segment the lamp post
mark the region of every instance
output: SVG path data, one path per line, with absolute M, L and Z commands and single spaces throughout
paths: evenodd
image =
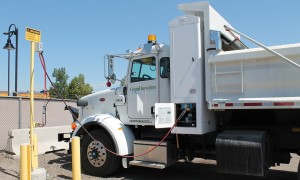
M 8 50 L 8 95 L 9 97 L 10 89 L 10 50 L 14 50 L 15 48 L 15 92 L 16 94 L 14 95 L 17 95 L 18 89 L 17 85 L 18 83 L 18 29 L 15 24 L 11 24 L 9 27 L 8 32 L 4 32 L 3 34 L 8 36 L 7 42 L 3 48 Z M 11 42 L 11 36 L 14 35 L 16 36 L 15 40 L 16 44 L 16 49 Z M 13 26 L 14 30 L 12 31 L 11 29 Z

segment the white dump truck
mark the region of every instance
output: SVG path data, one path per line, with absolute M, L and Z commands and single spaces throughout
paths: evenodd
M 218 172 L 225 173 L 259 176 L 265 176 L 271 166 L 289 163 L 291 158 L 290 153 L 300 153 L 300 71 L 298 63 L 300 63 L 300 44 L 285 45 L 270 47 L 249 48 L 239 40 L 240 34 L 214 9 L 206 2 L 177 5 L 185 14 L 175 18 L 169 22 L 170 45 L 157 43 L 155 35 L 150 35 L 147 42 L 135 51 L 129 51 L 125 54 L 107 54 L 104 59 L 105 65 L 105 76 L 108 81 L 108 85 L 115 82 L 123 77 L 116 77 L 115 65 L 123 59 L 128 62 L 127 73 L 123 86 L 94 93 L 78 100 L 79 112 L 78 121 L 74 121 L 74 129 L 72 136 L 81 136 L 81 160 L 83 168 L 90 174 L 101 176 L 106 176 L 112 174 L 120 167 L 139 166 L 162 169 L 170 166 L 180 160 L 188 162 L 195 158 L 214 159 L 217 163 Z

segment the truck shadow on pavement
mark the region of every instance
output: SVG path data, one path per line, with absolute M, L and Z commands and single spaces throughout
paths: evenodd
M 200 180 L 198 179 L 205 180 L 242 180 L 240 179 L 247 180 L 297 180 L 297 172 L 291 172 L 276 170 L 270 170 L 267 176 L 265 177 L 242 176 L 240 175 L 231 175 L 219 173 L 217 171 L 217 166 L 213 164 L 209 164 L 189 163 L 180 162 L 175 165 L 168 168 L 162 170 L 138 167 L 132 167 L 128 169 L 122 169 L 119 173 L 115 174 L 114 178 L 122 178 L 127 180 L 131 179 L 132 180 L 137 180 L 141 179 L 146 180 L 154 180 L 152 179 L 159 180 L 171 179 L 182 180 Z
M 55 152 L 52 154 L 56 154 L 54 155 L 58 156 L 58 158 L 51 160 L 48 161 L 48 164 L 60 164 L 63 169 L 64 167 L 64 169 L 72 171 L 72 159 L 71 155 L 69 155 L 63 152 Z
M 222 180 L 278 180 L 297 180 L 297 173 L 295 172 L 276 170 L 269 170 L 269 171 L 266 177 L 243 176 L 239 175 L 231 175 L 219 173 L 217 171 L 217 167 L 215 164 L 191 163 L 179 162 L 174 165 L 165 169 L 155 169 L 139 167 L 133 166 L 127 169 L 121 169 L 115 174 L 111 176 L 105 178 L 95 177 L 89 175 L 82 169 L 83 180 L 86 176 L 86 178 L 91 179 L 111 179 L 134 180 L 141 180 L 139 179 L 148 180 L 164 180 L 168 179 L 185 180 Z M 55 152 L 58 158 L 48 161 L 48 164 L 52 164 L 56 163 L 60 165 L 60 167 L 68 171 L 72 171 L 72 160 L 71 155 L 66 155 L 65 153 Z M 57 176 L 63 179 L 71 179 L 71 177 L 63 175 L 59 175 Z

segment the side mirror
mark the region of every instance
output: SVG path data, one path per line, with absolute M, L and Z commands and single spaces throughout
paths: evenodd
M 109 56 L 108 63 L 108 74 L 109 78 L 111 81 L 111 83 L 114 83 L 116 79 L 116 75 L 114 73 L 114 63 L 113 59 L 115 59 L 111 56 Z
M 114 73 L 114 57 L 110 55 L 106 55 L 104 58 L 104 67 L 106 70 L 106 61 L 107 63 L 107 72 L 108 70 L 107 75 L 105 70 L 105 78 L 109 80 L 110 80 L 111 83 L 115 83 L 116 79 L 116 75 Z
M 221 33 L 220 31 L 210 30 L 210 41 L 211 45 L 213 45 L 215 49 L 215 50 L 220 51 L 222 50 L 222 46 Z

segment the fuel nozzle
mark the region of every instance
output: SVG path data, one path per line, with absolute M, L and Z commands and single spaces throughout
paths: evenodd
M 184 108 L 186 112 L 191 112 L 191 109 L 190 104 L 185 104 L 185 107 Z

